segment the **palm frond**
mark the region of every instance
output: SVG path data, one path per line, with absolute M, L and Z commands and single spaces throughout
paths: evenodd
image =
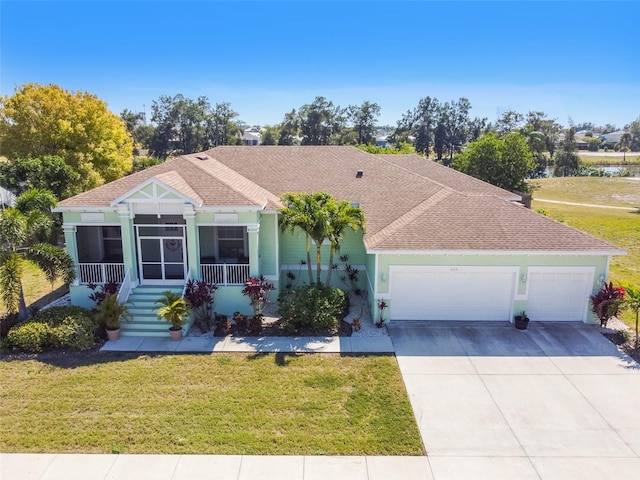
M 53 207 L 55 207 L 57 200 L 55 196 L 52 192 L 43 189 L 31 188 L 20 195 L 16 200 L 15 208 L 26 215 L 34 211 L 38 211 L 46 214 L 50 214 Z
M 27 219 L 20 211 L 15 208 L 8 208 L 0 211 L 0 247 L 4 250 L 15 251 L 23 244 L 27 237 Z
M 73 260 L 66 251 L 60 249 L 50 244 L 40 243 L 27 248 L 24 253 L 25 257 L 37 265 L 43 272 L 48 281 L 52 282 L 57 278 L 61 278 L 67 285 L 76 279 L 76 273 Z
M 15 252 L 0 252 L 0 298 L 10 314 L 19 312 L 21 290 L 21 280 L 24 268 L 24 262 L 21 256 Z

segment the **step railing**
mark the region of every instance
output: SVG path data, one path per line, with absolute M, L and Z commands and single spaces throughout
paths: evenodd
M 133 288 L 133 285 L 131 279 L 131 274 L 129 269 L 127 269 L 124 277 L 118 291 L 117 298 L 118 303 L 122 303 L 127 302 Z

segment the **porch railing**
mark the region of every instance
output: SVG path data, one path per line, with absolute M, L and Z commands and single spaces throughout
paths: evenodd
M 130 271 L 128 268 L 124 277 L 118 291 L 117 300 L 119 303 L 123 303 L 127 301 L 130 294 L 133 288 Z
M 214 283 L 218 285 L 242 285 L 250 278 L 250 266 L 247 264 L 201 264 L 201 278 L 208 283 Z
M 77 276 L 79 284 L 87 284 L 89 283 L 102 284 L 110 282 L 122 283 L 125 276 L 125 268 L 123 263 L 81 263 L 77 265 L 78 269 Z

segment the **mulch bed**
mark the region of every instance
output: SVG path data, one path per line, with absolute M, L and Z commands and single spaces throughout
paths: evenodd
M 234 336 L 251 336 L 280 337 L 318 336 L 329 336 L 348 337 L 352 335 L 353 330 L 351 324 L 341 320 L 336 328 L 324 329 L 316 331 L 309 329 L 300 329 L 292 332 L 284 329 L 279 321 L 263 321 L 261 329 L 253 331 L 241 328 L 234 324 L 226 328 L 222 328 L 219 324 L 214 332 L 215 337 Z

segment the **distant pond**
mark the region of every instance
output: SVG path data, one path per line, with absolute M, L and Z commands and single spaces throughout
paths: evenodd
M 626 169 L 630 170 L 632 177 L 640 177 L 640 165 L 593 165 L 593 168 L 599 169 L 611 174 L 612 176 L 617 174 L 621 169 Z M 548 167 L 545 171 L 547 177 L 553 177 L 553 167 Z

